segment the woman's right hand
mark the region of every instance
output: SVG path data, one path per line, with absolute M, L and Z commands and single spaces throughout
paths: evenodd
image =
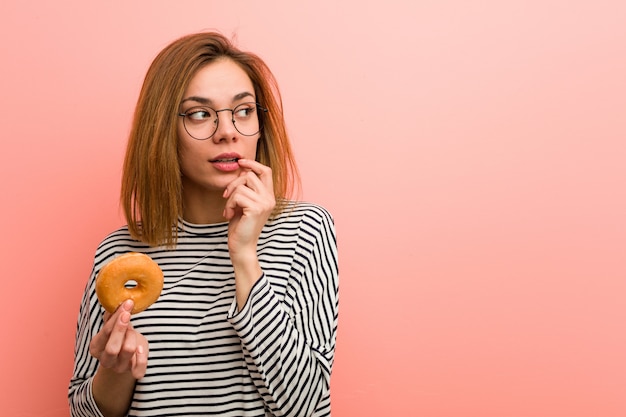
M 104 325 L 90 343 L 90 354 L 99 361 L 100 366 L 116 373 L 121 374 L 129 372 L 135 380 L 142 378 L 145 374 L 147 369 L 148 347 L 147 339 L 133 328 L 130 322 L 130 312 L 133 307 L 133 300 L 127 300 L 119 306 L 113 314 L 105 312 L 104 317 Z

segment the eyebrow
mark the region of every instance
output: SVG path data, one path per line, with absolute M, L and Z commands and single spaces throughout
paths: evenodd
M 194 101 L 201 104 L 208 105 L 212 104 L 213 102 L 212 100 L 204 97 L 196 96 L 191 96 L 182 100 L 181 103 L 182 104 L 188 101 Z M 255 96 L 251 93 L 246 91 L 237 94 L 233 97 L 233 101 L 238 101 L 244 98 L 249 97 L 253 97 Z

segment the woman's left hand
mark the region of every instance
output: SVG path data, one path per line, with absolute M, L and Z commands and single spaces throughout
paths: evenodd
M 226 188 L 223 195 L 227 200 L 225 205 L 224 216 L 229 222 L 228 244 L 231 260 L 235 263 L 238 258 L 248 259 L 252 256 L 256 256 L 257 244 L 260 233 L 272 212 L 276 204 L 273 187 L 272 172 L 270 168 L 251 159 L 240 159 L 238 162 L 242 170 L 238 178 L 231 182 Z

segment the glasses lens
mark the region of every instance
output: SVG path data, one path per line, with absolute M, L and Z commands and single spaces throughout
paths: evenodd
M 233 110 L 233 123 L 238 132 L 246 136 L 251 136 L 257 134 L 260 130 L 260 125 L 257 106 L 257 103 L 252 102 L 248 102 L 236 106 Z
M 227 111 L 232 112 L 232 122 L 239 133 L 245 136 L 252 136 L 257 134 L 261 128 L 261 121 L 259 118 L 259 108 L 267 113 L 267 110 L 262 108 L 255 102 L 249 102 L 238 105 L 233 109 L 214 110 L 208 107 L 194 107 L 182 114 L 184 126 L 188 134 L 194 138 L 200 140 L 208 139 L 214 135 L 218 127 L 219 121 L 217 113 Z
M 186 112 L 183 120 L 185 128 L 189 135 L 196 139 L 202 140 L 207 139 L 213 135 L 217 128 L 218 119 L 217 118 L 217 113 L 213 109 L 206 107 L 195 107 Z

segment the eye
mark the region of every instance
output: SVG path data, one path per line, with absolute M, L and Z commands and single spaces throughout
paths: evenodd
M 214 118 L 214 113 L 211 109 L 205 108 L 193 108 L 184 113 L 187 119 L 193 122 L 200 122 L 209 121 Z
M 253 115 L 255 113 L 256 109 L 256 104 L 254 103 L 245 103 L 236 107 L 233 112 L 234 117 L 238 119 L 246 119 Z

